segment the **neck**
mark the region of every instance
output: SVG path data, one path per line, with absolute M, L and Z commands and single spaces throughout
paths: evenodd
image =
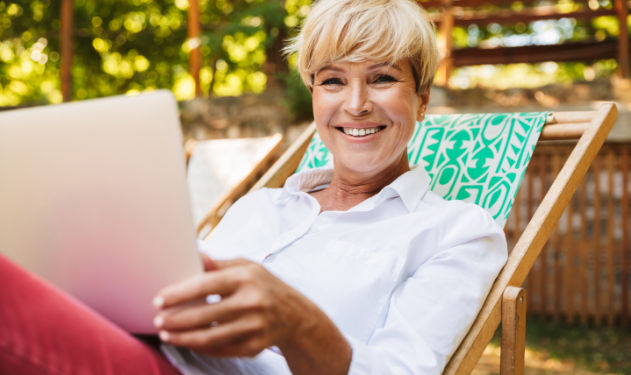
M 335 166 L 331 183 L 327 188 L 313 194 L 314 197 L 319 201 L 322 211 L 336 210 L 343 211 L 350 209 L 368 198 L 376 194 L 404 173 L 410 170 L 406 152 L 398 162 L 387 169 L 374 173 L 367 173 L 351 172 L 342 167 Z

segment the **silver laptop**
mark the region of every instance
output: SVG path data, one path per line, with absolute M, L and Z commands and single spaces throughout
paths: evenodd
M 200 272 L 202 267 L 196 248 L 194 228 L 186 183 L 184 157 L 176 101 L 167 90 L 133 96 L 123 96 L 0 112 L 0 253 L 74 296 L 124 329 L 136 333 L 155 333 L 152 320 L 156 313 L 150 301 L 162 287 Z

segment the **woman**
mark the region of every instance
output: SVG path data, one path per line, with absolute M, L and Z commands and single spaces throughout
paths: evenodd
M 301 31 L 289 50 L 298 52 L 298 67 L 302 78 L 312 93 L 314 118 L 320 136 L 334 156 L 334 168 L 307 171 L 291 176 L 283 189 L 264 189 L 244 197 L 230 209 L 203 250 L 207 272 L 163 289 L 154 300 L 158 312 L 155 320 L 168 358 L 182 373 L 323 374 L 440 373 L 476 314 L 507 255 L 502 231 L 482 208 L 466 203 L 444 201 L 427 190 L 429 179 L 422 169 L 409 170 L 406 146 L 417 120 L 423 120 L 438 59 L 432 27 L 419 7 L 410 0 L 322 0 L 315 4 Z M 135 373 L 173 373 L 163 359 L 108 323 L 87 324 L 89 331 L 102 333 L 105 338 L 83 337 L 83 347 L 78 341 L 65 350 L 90 359 L 93 366 L 110 366 L 118 374 L 127 366 L 146 366 L 152 370 L 134 367 Z M 35 362 L 32 356 L 5 355 L 4 360 Z M 75 312 L 78 322 L 97 320 Z M 46 291 L 41 297 L 46 300 L 57 291 Z M 117 351 L 103 360 L 98 353 Z

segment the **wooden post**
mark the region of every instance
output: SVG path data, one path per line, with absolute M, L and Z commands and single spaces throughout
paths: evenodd
M 501 332 L 500 375 L 523 375 L 525 363 L 525 339 L 526 317 L 526 300 L 525 292 L 522 288 L 510 287 L 506 288 L 503 294 L 501 310 L 502 319 Z
M 200 45 L 200 36 L 201 32 L 200 17 L 199 0 L 189 0 L 188 17 L 188 38 L 187 42 L 190 49 L 189 56 L 189 69 L 195 83 L 195 96 L 201 96 L 200 74 L 202 59 Z
M 436 83 L 441 86 L 447 86 L 453 65 L 452 51 L 452 47 L 454 19 L 454 9 L 451 0 L 445 0 L 438 35 L 438 44 L 441 56 L 441 62 L 438 70 Z
M 627 18 L 628 15 L 627 0 L 615 0 L 614 5 L 616 12 L 618 16 L 619 26 L 618 51 L 618 59 L 621 76 L 627 79 L 630 75 L 629 50 L 629 40 Z
M 62 0 L 61 5 L 60 19 L 61 25 L 60 35 L 61 43 L 61 85 L 63 101 L 66 102 L 72 100 L 72 78 L 73 42 L 73 0 Z

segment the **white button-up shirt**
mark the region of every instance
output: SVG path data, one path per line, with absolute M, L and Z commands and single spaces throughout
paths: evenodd
M 315 302 L 334 322 L 352 346 L 352 359 L 349 374 L 439 374 L 470 326 L 507 256 L 506 244 L 503 232 L 488 213 L 476 205 L 459 201 L 446 201 L 428 190 L 429 178 L 421 167 L 402 175 L 378 193 L 347 211 L 320 211 L 320 204 L 308 192 L 331 182 L 332 169 L 309 170 L 290 177 L 283 189 L 264 189 L 245 196 L 232 206 L 202 250 L 212 258 L 244 257 L 261 263 L 271 272 Z M 167 354 L 183 372 L 188 374 L 211 373 L 286 374 L 290 371 L 276 348 L 265 351 L 253 359 L 216 359 L 167 347 Z

